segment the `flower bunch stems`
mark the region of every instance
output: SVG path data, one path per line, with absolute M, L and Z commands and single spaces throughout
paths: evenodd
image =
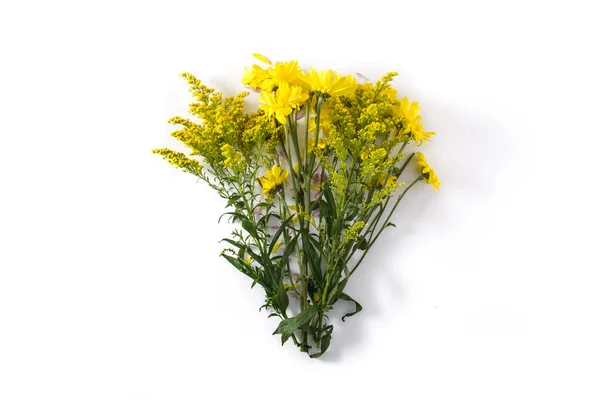
M 421 180 L 438 188 L 439 179 L 420 152 L 406 151 L 409 145 L 418 146 L 430 140 L 434 133 L 424 131 L 417 103 L 398 98 L 390 83 L 395 73 L 387 74 L 375 83 L 358 84 L 352 75 L 342 76 L 331 71 L 301 71 L 296 61 L 272 64 L 266 57 L 258 55 L 260 61 L 270 66 L 266 69 L 255 64 L 244 74 L 243 83 L 260 92 L 260 109 L 250 115 L 244 112 L 244 99 L 248 93 L 227 97 L 205 86 L 190 74 L 183 74 L 196 101 L 190 105 L 190 112 L 199 122 L 175 116 L 170 122 L 183 127 L 172 134 L 193 150 L 189 156 L 166 148 L 153 151 L 175 166 L 205 182 L 225 200 L 229 221 L 238 225 L 229 237 L 222 240 L 229 245 L 221 254 L 226 260 L 265 291 L 264 309 L 280 321 L 274 334 L 281 335 L 282 344 L 290 340 L 313 359 L 319 357 L 329 349 L 334 328 L 328 314 L 339 300 L 353 303 L 354 311 L 345 314 L 342 320 L 361 311 L 363 306 L 346 292 L 348 282 L 385 229 L 393 225 L 391 219 L 405 195 Z M 417 174 L 406 188 L 404 180 L 411 162 L 417 162 Z

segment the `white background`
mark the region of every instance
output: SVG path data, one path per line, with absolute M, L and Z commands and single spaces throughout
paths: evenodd
M 600 304 L 598 247 L 598 89 L 598 20 L 592 1 L 403 2 L 367 1 L 230 2 L 197 0 L 185 2 L 77 1 L 2 2 L 0 8 L 0 399 L 220 399 L 225 398 L 600 399 Z M 190 97 L 179 73 L 188 71 L 229 95 L 241 90 L 240 75 L 255 51 L 277 60 L 298 59 L 302 65 L 361 73 L 374 80 L 387 70 L 399 71 L 396 89 L 421 103 L 425 126 L 438 134 L 423 150 L 443 181 L 440 193 L 422 184 L 402 206 L 395 220 L 399 227 L 386 233 L 347 290 L 364 305 L 364 311 L 343 323 L 337 320 L 330 352 L 320 360 L 311 360 L 271 334 L 278 322 L 257 311 L 263 300 L 260 290 L 249 290 L 250 281 L 219 257 L 220 240 L 232 227 L 216 222 L 224 204 L 215 193 L 150 153 L 152 147 L 178 148 L 166 119 L 185 114 Z

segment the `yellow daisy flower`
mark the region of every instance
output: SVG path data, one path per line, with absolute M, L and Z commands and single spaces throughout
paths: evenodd
M 300 86 L 304 85 L 304 82 L 299 79 L 301 72 L 297 61 L 291 61 L 289 62 L 278 62 L 272 67 L 268 69 L 268 73 L 269 77 L 263 83 L 261 87 L 262 90 L 272 91 L 275 87 L 279 87 L 284 81 L 291 85 Z
M 351 75 L 342 76 L 338 73 L 331 70 L 325 71 L 317 71 L 311 67 L 309 73 L 301 75 L 300 79 L 306 83 L 312 92 L 319 93 L 328 96 L 332 96 L 349 95 L 353 94 L 356 87 L 356 79 Z
M 260 94 L 260 108 L 266 112 L 270 116 L 275 115 L 276 119 L 282 124 L 286 124 L 286 117 L 292 112 L 294 108 L 301 106 L 308 98 L 308 94 L 302 92 L 302 88 L 297 86 L 291 86 L 286 82 L 281 82 L 281 83 L 274 95 L 271 93 L 264 90 Z
M 402 119 L 403 121 L 403 126 L 401 134 L 410 134 L 416 145 L 419 146 L 425 141 L 429 141 L 435 133 L 433 132 L 425 132 L 423 124 L 421 123 L 420 108 L 417 102 L 410 102 L 405 96 L 402 100 L 395 104 L 392 108 L 393 115 Z
M 426 179 L 426 183 L 433 185 L 434 190 L 438 190 L 441 183 L 435 172 L 429 165 L 425 157 L 421 152 L 417 152 L 415 158 L 414 158 L 419 166 L 418 170 L 423 174 L 424 174 Z
M 246 68 L 244 73 L 242 77 L 242 83 L 255 89 L 260 88 L 266 80 L 270 78 L 268 71 L 255 64 L 250 68 Z
M 282 170 L 278 165 L 274 165 L 271 169 L 266 171 L 266 177 L 259 177 L 258 179 L 264 193 L 269 197 L 273 197 L 277 192 L 283 188 L 283 185 L 288 175 L 288 170 Z

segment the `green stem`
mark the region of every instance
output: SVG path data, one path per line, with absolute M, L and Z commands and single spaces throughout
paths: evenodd
M 385 228 L 398 205 L 408 191 L 420 180 L 424 179 L 424 175 L 421 175 L 411 183 L 402 193 L 398 198 L 383 224 L 380 228 L 377 234 L 373 240 L 369 242 L 369 246 L 364 252 L 361 257 L 345 279 L 347 279 L 351 276 L 361 263 L 367 254 L 381 234 Z

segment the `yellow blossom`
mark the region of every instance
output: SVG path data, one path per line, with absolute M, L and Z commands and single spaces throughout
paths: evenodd
M 311 67 L 309 73 L 301 76 L 301 79 L 309 86 L 311 91 L 328 96 L 351 95 L 354 91 L 356 87 L 356 79 L 351 75 L 342 76 L 338 73 L 331 70 L 325 71 L 317 71 Z
M 429 165 L 425 157 L 421 152 L 416 152 L 415 160 L 419 166 L 418 170 L 425 176 L 427 183 L 433 186 L 434 190 L 438 190 L 441 183 L 435 172 Z
M 174 151 L 166 148 L 160 149 L 154 149 L 152 153 L 161 155 L 167 161 L 174 166 L 194 175 L 200 176 L 202 171 L 203 167 L 197 160 L 189 158 L 183 153 Z
M 283 285 L 284 289 L 286 289 L 288 291 L 293 290 L 298 288 L 298 283 L 285 283 L 284 281 Z
M 315 147 L 318 147 L 320 149 L 325 149 L 326 145 L 326 144 L 325 140 L 321 137 L 319 137 L 318 142 L 317 144 L 314 136 L 308 138 L 309 145 L 309 149 L 312 151 Z
M 302 92 L 302 88 L 297 86 L 291 86 L 286 82 L 282 82 L 278 88 L 274 95 L 266 91 L 261 91 L 260 98 L 261 103 L 260 108 L 266 112 L 270 116 L 275 115 L 276 119 L 282 124 L 286 124 L 286 117 L 292 113 L 293 109 L 302 105 L 308 98 L 308 94 Z
M 247 265 L 251 265 L 252 259 L 252 257 L 251 256 L 247 256 L 244 261 L 245 264 Z
M 236 151 L 234 147 L 228 144 L 224 144 L 221 148 L 222 154 L 225 159 L 223 163 L 228 167 L 234 169 L 241 166 L 243 161 L 243 155 Z
M 263 90 L 272 91 L 275 87 L 279 87 L 284 81 L 291 85 L 300 86 L 304 85 L 303 81 L 299 79 L 301 72 L 297 61 L 291 61 L 289 62 L 278 62 L 272 67 L 268 69 L 268 78 L 262 83 L 261 88 Z
M 384 89 L 378 94 L 387 96 L 390 100 L 395 100 L 397 96 L 397 92 L 398 93 L 396 89 L 392 87 L 389 87 Z M 374 91 L 373 84 L 369 82 L 357 85 L 357 87 L 359 87 L 364 91 L 370 92 L 372 93 Z
M 270 75 L 269 75 L 268 71 L 255 64 L 250 68 L 246 68 L 245 72 L 242 77 L 242 83 L 255 89 L 260 88 L 263 84 L 265 80 L 269 79 Z
M 379 186 L 392 185 L 396 184 L 397 180 L 397 178 L 395 175 L 391 175 L 386 172 L 383 172 L 378 175 L 378 179 L 377 182 Z
M 403 126 L 401 132 L 403 134 L 410 134 L 411 138 L 417 146 L 421 145 L 424 141 L 429 141 L 435 133 L 433 132 L 425 132 L 423 124 L 421 123 L 420 108 L 417 102 L 411 102 L 405 97 L 400 101 L 394 105 L 393 104 L 392 111 L 394 116 L 402 119 Z
M 278 165 L 274 165 L 271 169 L 266 171 L 266 177 L 259 177 L 258 179 L 263 191 L 267 196 L 272 197 L 280 190 L 283 188 L 283 185 L 288 175 L 288 170 L 282 170 Z

